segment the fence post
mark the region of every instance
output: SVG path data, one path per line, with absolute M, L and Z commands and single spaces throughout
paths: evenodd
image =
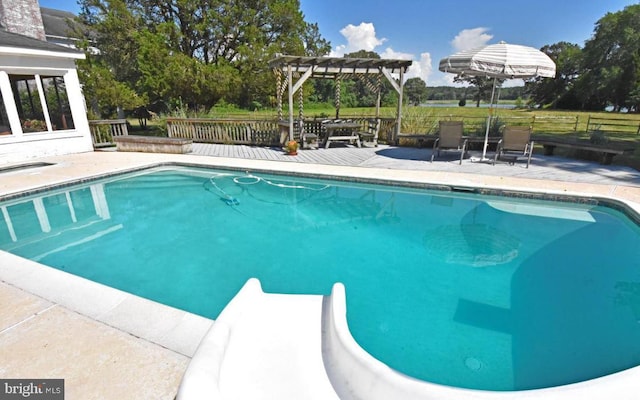
M 589 130 L 591 116 L 589 113 L 588 118 L 588 119 L 585 132 L 588 132 Z
M 536 115 L 534 115 L 532 116 L 531 127 L 531 132 L 534 132 L 535 128 Z

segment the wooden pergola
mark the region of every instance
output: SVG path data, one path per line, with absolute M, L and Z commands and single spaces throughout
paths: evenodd
M 303 98 L 302 85 L 310 78 L 334 79 L 336 83 L 336 94 L 335 98 L 336 118 L 339 118 L 340 102 L 340 80 L 350 77 L 355 77 L 363 81 L 369 89 L 377 93 L 376 110 L 376 118 L 379 117 L 382 81 L 382 75 L 387 79 L 398 94 L 398 99 L 394 140 L 400 132 L 403 96 L 404 74 L 413 61 L 410 60 L 330 57 L 311 57 L 287 55 L 278 55 L 268 63 L 276 75 L 278 114 L 278 119 L 283 120 L 283 95 L 286 89 L 288 93 L 289 127 L 289 138 L 293 140 L 294 124 L 293 109 L 294 93 L 299 92 L 299 118 L 303 120 Z M 294 83 L 293 78 L 298 80 Z

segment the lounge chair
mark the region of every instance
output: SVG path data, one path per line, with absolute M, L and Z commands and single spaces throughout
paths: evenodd
M 527 157 L 527 161 L 526 168 L 528 168 L 530 163 L 533 150 L 534 143 L 531 139 L 531 127 L 519 126 L 505 126 L 502 137 L 498 143 L 494 159 L 494 164 L 499 159 L 506 159 L 510 164 L 514 164 L 518 157 Z
M 367 120 L 366 125 L 366 130 L 357 131 L 357 133 L 360 138 L 361 143 L 370 142 L 372 143 L 374 147 L 378 147 L 378 141 L 377 143 L 379 133 L 380 125 L 380 119 L 375 118 Z
M 467 140 L 463 138 L 463 121 L 439 121 L 439 131 L 438 138 L 435 140 L 431 157 L 431 162 L 433 162 L 435 156 L 439 156 L 441 150 L 455 150 L 461 152 L 460 159 L 460 165 L 466 152 Z

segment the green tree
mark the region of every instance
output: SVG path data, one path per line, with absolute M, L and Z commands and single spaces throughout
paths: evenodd
M 380 79 L 380 85 L 381 105 L 385 106 L 397 104 L 397 98 L 396 93 L 389 82 L 383 77 L 376 74 L 362 76 L 357 78 L 347 79 L 353 82 L 353 89 L 356 103 L 355 106 L 362 107 L 371 107 L 376 105 L 377 95 L 376 91 L 372 90 L 377 84 L 377 80 Z M 380 55 L 372 51 L 361 50 L 356 52 L 345 54 L 344 57 L 349 58 L 358 58 L 381 59 Z
M 164 44 L 164 36 L 145 31 L 140 33 L 137 39 L 141 43 L 138 58 L 138 65 L 141 76 L 137 86 L 139 90 L 147 94 L 151 102 L 168 99 L 177 99 L 193 108 L 198 105 L 213 104 L 223 98 L 231 100 L 228 88 L 240 86 L 241 81 L 239 72 L 229 65 L 218 65 L 206 64 L 195 58 L 189 57 L 182 53 L 173 54 Z M 216 81 L 216 85 L 209 84 Z
M 476 100 L 476 107 L 479 107 L 482 100 L 489 101 L 491 100 L 491 96 L 493 89 L 494 79 L 498 79 L 496 83 L 496 88 L 500 87 L 504 81 L 503 79 L 494 78 L 490 78 L 482 76 L 456 76 L 453 81 L 458 83 L 465 82 L 475 87 L 476 91 L 474 97 L 475 102 Z
M 193 108 L 211 106 L 221 99 L 247 106 L 258 102 L 267 103 L 274 93 L 272 72 L 268 68 L 268 61 L 278 53 L 301 55 L 319 55 L 328 53 L 331 45 L 320 36 L 317 25 L 305 22 L 297 0 L 81 0 L 81 20 L 95 33 L 95 46 L 101 51 L 93 57 L 94 61 L 113 73 L 113 79 L 151 99 L 161 99 L 170 102 L 180 99 Z
M 577 83 L 578 95 L 583 103 L 583 107 L 587 109 L 601 110 L 610 104 L 617 111 L 624 107 L 637 112 L 640 106 L 636 94 L 640 85 L 640 4 L 626 6 L 622 11 L 608 13 L 597 22 L 593 37 L 585 43 L 583 51 L 583 72 Z
M 146 98 L 137 94 L 134 90 L 125 83 L 115 79 L 113 72 L 103 65 L 99 64 L 92 64 L 86 60 L 82 60 L 78 62 L 79 79 L 83 84 L 83 90 L 85 97 L 90 105 L 91 113 L 94 114 L 91 118 L 122 117 L 120 110 L 136 108 L 146 103 Z
M 559 42 L 552 45 L 547 45 L 541 48 L 541 51 L 548 55 L 556 64 L 556 74 L 555 78 L 536 78 L 525 83 L 526 93 L 530 94 L 530 102 L 534 104 L 543 105 L 550 104 L 552 108 L 567 108 L 571 109 L 579 107 L 576 101 L 575 88 L 575 84 L 580 75 L 582 63 L 582 50 L 578 45 L 566 42 Z
M 76 26 L 83 31 L 75 32 L 78 36 L 86 38 L 78 45 L 86 51 L 86 59 L 78 61 L 78 71 L 85 95 L 97 117 L 114 116 L 122 117 L 122 110 L 138 107 L 146 101 L 146 97 L 137 93 L 135 89 L 135 85 L 140 76 L 137 66 L 136 55 L 139 49 L 135 38 L 141 26 L 140 22 L 128 8 L 126 3 L 121 0 L 112 0 L 107 3 L 96 1 L 87 1 L 82 4 L 80 16 L 84 23 Z
M 427 96 L 427 89 L 426 84 L 420 77 L 414 77 L 416 78 L 411 78 L 406 81 L 404 87 L 404 93 L 411 104 L 417 106 L 426 100 Z
M 377 78 L 376 74 L 369 76 L 364 76 L 357 78 L 351 78 L 347 80 L 353 83 L 349 85 L 352 89 L 354 107 L 371 107 L 376 105 L 377 93 L 368 86 L 366 80 L 369 80 L 369 83 L 374 83 Z M 359 51 L 343 55 L 347 58 L 355 58 L 378 59 L 382 58 L 375 52 L 363 50 L 359 50 Z M 344 84 L 345 80 L 342 87 L 345 88 Z M 346 106 L 347 103 L 342 102 Z

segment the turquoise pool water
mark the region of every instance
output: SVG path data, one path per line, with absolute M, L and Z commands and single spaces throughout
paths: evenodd
M 640 365 L 640 228 L 623 214 L 609 207 L 537 201 L 309 179 L 194 169 L 179 169 L 141 173 L 0 203 L 0 248 L 39 262 L 132 293 L 214 319 L 250 276 L 259 278 L 266 292 L 328 294 L 336 281 L 345 283 L 349 326 L 357 342 L 378 359 L 409 376 L 446 385 L 489 390 L 522 390 L 573 383 Z

